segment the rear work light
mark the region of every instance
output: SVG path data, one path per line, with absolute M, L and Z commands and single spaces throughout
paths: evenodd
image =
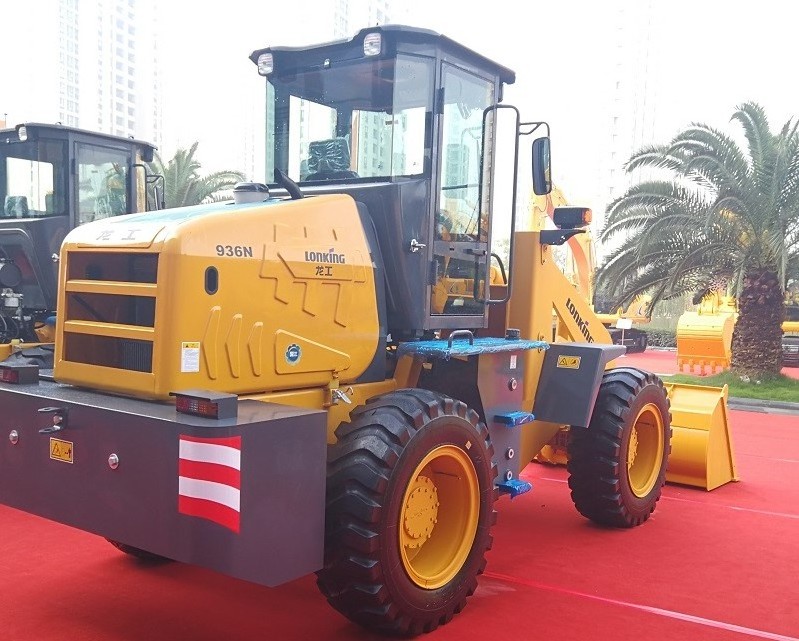
M 13 384 L 38 384 L 39 378 L 39 366 L 28 364 L 0 364 L 0 381 Z
M 237 417 L 238 399 L 236 395 L 203 390 L 188 390 L 169 393 L 176 398 L 176 412 L 181 413 L 213 419 L 231 419 Z

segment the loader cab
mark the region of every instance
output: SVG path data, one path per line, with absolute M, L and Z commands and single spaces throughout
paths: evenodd
M 59 250 L 65 235 L 76 226 L 98 219 L 146 210 L 147 174 L 143 163 L 153 160 L 154 146 L 144 142 L 57 125 L 28 123 L 0 131 L 0 281 L 0 344 L 15 339 L 34 342 L 37 338 L 32 329 L 55 311 Z
M 503 84 L 515 81 L 514 72 L 451 40 L 429 30 L 396 26 L 364 28 L 351 39 L 305 48 L 272 47 L 256 51 L 250 57 L 266 80 L 266 176 L 270 180 L 277 168 L 297 182 L 305 196 L 343 192 L 351 195 L 367 213 L 365 226 L 373 226 L 386 272 L 388 329 L 395 338 L 417 336 L 432 330 L 486 327 L 488 310 L 487 297 L 492 225 L 489 207 L 495 141 L 490 125 L 484 133 L 484 111 L 501 101 Z

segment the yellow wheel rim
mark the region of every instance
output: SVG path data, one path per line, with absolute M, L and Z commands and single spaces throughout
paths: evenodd
M 476 535 L 480 506 L 480 488 L 475 468 L 465 451 L 453 445 L 442 445 L 430 451 L 415 469 L 405 490 L 401 504 L 399 528 L 399 544 L 402 563 L 409 578 L 418 586 L 428 589 L 436 589 L 446 584 L 455 577 L 467 559 Z
M 640 498 L 645 497 L 653 488 L 658 480 L 661 469 L 664 447 L 664 432 L 663 419 L 657 406 L 650 402 L 641 409 L 633 425 L 628 446 L 627 459 L 628 476 L 630 487 L 634 495 Z

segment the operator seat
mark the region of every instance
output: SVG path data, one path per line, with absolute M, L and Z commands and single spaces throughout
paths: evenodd
M 29 211 L 28 200 L 26 196 L 6 196 L 4 206 L 4 217 L 9 218 L 23 218 L 29 216 Z
M 349 146 L 346 138 L 338 137 L 336 138 L 309 142 L 308 174 L 305 179 L 309 181 L 320 180 L 332 180 L 352 178 L 359 178 L 358 174 L 350 169 L 350 157 Z

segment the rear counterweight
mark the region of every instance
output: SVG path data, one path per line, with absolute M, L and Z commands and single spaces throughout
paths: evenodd
M 172 405 L 110 397 L 50 383 L 14 387 L 0 383 L 0 402 L 5 409 L 0 420 L 0 433 L 10 436 L 0 441 L 0 502 L 165 557 L 213 569 L 235 577 L 271 586 L 308 574 L 322 567 L 324 520 L 326 425 L 324 412 L 253 401 L 240 401 L 238 418 L 219 421 L 178 414 Z M 59 431 L 39 432 L 45 428 L 53 429 L 55 412 L 41 413 L 41 408 L 57 408 L 62 420 Z

